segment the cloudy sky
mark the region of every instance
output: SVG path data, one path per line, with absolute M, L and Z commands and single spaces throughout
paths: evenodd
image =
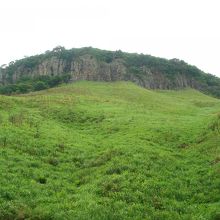
M 204 71 L 220 76 L 220 15 L 219 11 L 220 7 L 220 0 L 30 0 L 1 0 L 0 3 L 0 65 L 23 57 L 41 53 L 58 45 L 64 46 L 67 48 L 91 46 L 102 49 L 112 50 L 116 50 L 120 49 L 124 51 L 141 53 L 168 58 L 177 58 L 182 59 L 189 63 L 197 66 Z

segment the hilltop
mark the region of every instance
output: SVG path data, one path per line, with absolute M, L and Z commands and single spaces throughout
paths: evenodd
M 67 50 L 63 47 L 56 47 L 51 51 L 47 51 L 43 54 L 29 57 L 9 63 L 9 65 L 3 65 L 0 69 L 0 93 L 5 94 L 23 93 L 31 91 L 35 91 L 53 87 L 65 82 L 73 82 L 81 80 L 104 81 L 120 81 L 122 80 L 134 82 L 139 85 L 148 89 L 180 89 L 190 87 L 216 97 L 220 97 L 220 79 L 210 74 L 205 73 L 194 66 L 188 64 L 182 60 L 174 59 L 169 60 L 143 54 L 127 53 L 120 51 L 111 51 L 101 50 L 89 47 L 85 48 Z
M 147 90 L 129 82 L 88 82 L 82 81 L 46 90 L 15 96 L 0 96 L 0 219 L 86 219 L 96 220 L 119 219 L 175 220 L 190 219 L 220 219 L 219 208 L 220 194 L 219 190 L 220 116 L 220 101 L 193 89 L 175 90 Z

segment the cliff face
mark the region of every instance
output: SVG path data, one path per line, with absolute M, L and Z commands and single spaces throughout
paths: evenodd
M 99 62 L 95 58 L 88 55 L 84 55 L 70 61 L 67 61 L 64 59 L 53 56 L 43 61 L 34 67 L 29 68 L 24 65 L 21 65 L 16 68 L 15 69 L 12 75 L 12 83 L 16 83 L 21 77 L 29 77 L 33 78 L 37 76 L 47 75 L 52 76 L 61 75 L 65 73 L 70 73 L 72 81 L 83 80 L 89 80 L 112 81 L 121 80 L 125 79 L 126 72 L 126 68 L 123 64 L 122 60 L 115 60 L 111 63 Z M 9 81 L 6 70 L 2 69 L 0 73 L 0 82 L 3 84 L 7 84 Z
M 194 78 L 187 77 L 183 74 L 177 74 L 173 80 L 168 79 L 165 75 L 159 72 L 153 72 L 149 69 L 143 66 L 143 73 L 144 73 L 141 77 L 136 75 L 129 72 L 124 63 L 122 59 L 117 59 L 110 63 L 98 62 L 95 58 L 88 55 L 84 55 L 68 62 L 65 60 L 55 57 L 55 56 L 45 60 L 33 68 L 29 68 L 22 65 L 15 69 L 14 73 L 12 75 L 12 83 L 16 83 L 21 77 L 29 77 L 33 78 L 37 76 L 47 75 L 52 76 L 61 75 L 68 72 L 71 76 L 71 81 L 83 80 L 106 81 L 129 80 L 136 83 L 141 86 L 148 88 L 155 89 L 165 89 L 180 88 L 189 87 L 198 88 L 197 82 L 192 79 Z M 0 73 L 0 83 L 5 84 L 10 83 L 6 72 L 3 68 Z
M 170 79 L 165 75 L 159 72 L 152 72 L 149 70 L 147 70 L 143 73 L 145 73 L 142 77 L 138 77 L 134 75 L 130 74 L 129 77 L 127 77 L 125 78 L 143 87 L 151 89 L 180 89 L 188 87 L 199 89 L 199 83 L 195 81 L 192 77 L 187 76 L 184 74 L 177 74 L 171 79 Z
M 120 52 L 119 55 L 115 52 L 96 50 L 94 55 L 94 49 L 83 49 L 76 54 L 75 50 L 66 50 L 52 51 L 48 54 L 35 56 L 18 61 L 9 65 L 8 67 L 0 69 L 0 84 L 5 85 L 12 83 L 15 83 L 23 77 L 33 78 L 37 76 L 57 76 L 68 73 L 71 81 L 83 80 L 106 81 L 128 80 L 146 88 L 153 89 L 176 89 L 188 87 L 203 90 L 206 85 L 202 79 L 204 73 L 195 67 L 190 66 L 182 61 L 174 60 L 167 60 L 146 55 L 128 54 Z M 205 76 L 207 79 L 207 74 Z

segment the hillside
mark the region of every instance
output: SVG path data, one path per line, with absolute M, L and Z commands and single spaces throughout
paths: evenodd
M 186 219 L 219 219 L 220 215 L 219 209 L 220 193 L 219 189 L 220 179 L 219 173 L 220 149 L 220 101 L 192 89 L 174 91 L 162 90 L 147 90 L 128 82 L 89 82 L 83 81 L 37 92 L 15 96 L 0 96 L 0 219 L 4 220 L 17 219 L 88 219 L 101 220 L 110 219 L 114 220 L 125 219 L 171 220 Z
M 47 51 L 43 54 L 29 57 L 4 65 L 0 69 L 0 93 L 4 94 L 21 93 L 40 90 L 47 88 L 56 86 L 64 82 L 71 82 L 81 80 L 106 81 L 131 81 L 143 87 L 150 89 L 180 89 L 188 87 L 193 88 L 216 97 L 220 97 L 220 79 L 210 74 L 206 74 L 194 66 L 188 64 L 183 61 L 176 59 L 169 60 L 155 57 L 148 55 L 127 53 L 120 51 L 108 51 L 91 48 L 84 48 L 67 50 L 62 47 L 56 47 L 51 51 Z

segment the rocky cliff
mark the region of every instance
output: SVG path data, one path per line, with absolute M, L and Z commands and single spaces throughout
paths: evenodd
M 32 67 L 28 67 L 27 65 L 23 64 L 17 66 L 13 71 L 12 76 L 7 72 L 7 68 L 1 70 L 0 75 L 0 83 L 4 84 L 11 83 L 16 83 L 20 78 L 25 76 L 33 78 L 40 75 L 47 75 L 52 76 L 61 75 L 65 73 L 70 73 L 72 81 L 81 80 L 97 80 L 108 81 L 123 80 L 126 73 L 126 69 L 124 65 L 122 60 L 117 59 L 110 63 L 100 62 L 94 57 L 90 56 L 89 54 L 83 55 L 68 61 L 63 58 L 57 57 L 54 53 L 54 56 L 47 58 L 38 64 Z
M 33 79 L 38 76 L 60 76 L 68 73 L 70 76 L 70 81 L 85 80 L 108 81 L 125 80 L 129 80 L 136 83 L 141 86 L 152 89 L 176 89 L 189 87 L 215 94 L 216 92 L 220 91 L 220 79 L 209 74 L 206 74 L 197 68 L 177 59 L 169 60 L 158 58 L 152 56 L 135 54 L 124 53 L 120 51 L 106 51 L 90 48 L 86 48 L 67 50 L 61 47 L 57 47 L 52 50 L 40 55 L 30 57 L 10 63 L 7 67 L 0 69 L 0 85 L 14 84 L 24 78 L 29 78 Z

